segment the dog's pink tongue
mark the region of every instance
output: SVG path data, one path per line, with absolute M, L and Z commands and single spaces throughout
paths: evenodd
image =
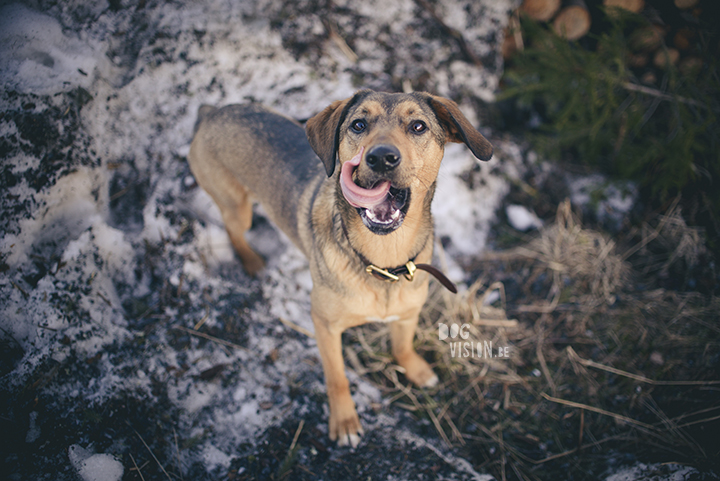
M 355 169 L 360 163 L 364 149 L 364 146 L 357 155 L 342 165 L 340 180 L 342 192 L 347 201 L 354 207 L 359 208 L 372 208 L 380 204 L 386 200 L 390 187 L 390 182 L 386 181 L 382 182 L 372 189 L 364 189 L 353 182 L 352 175 Z

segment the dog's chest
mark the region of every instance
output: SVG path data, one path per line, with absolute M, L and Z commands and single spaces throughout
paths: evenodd
M 348 314 L 352 312 L 357 320 L 353 323 L 388 323 L 410 319 L 417 315 L 425 301 L 427 293 L 427 281 L 417 279 L 412 283 L 402 279 L 398 289 L 358 289 L 355 293 L 356 297 L 346 305 Z
M 391 315 L 383 318 L 375 316 L 369 316 L 364 319 L 368 322 L 372 322 L 387 323 L 396 321 L 400 320 L 400 316 L 396 315 Z

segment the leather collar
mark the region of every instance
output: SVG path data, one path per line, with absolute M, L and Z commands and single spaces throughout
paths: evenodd
M 391 268 L 381 268 L 374 265 L 350 243 L 349 236 L 344 221 L 340 217 L 340 223 L 346 240 L 349 246 L 353 251 L 365 267 L 365 272 L 377 279 L 388 282 L 393 283 L 400 280 L 400 276 L 404 276 L 407 280 L 412 281 L 416 270 L 422 270 L 427 272 L 433 276 L 447 289 L 455 295 L 457 292 L 457 286 L 451 281 L 438 269 L 429 264 L 415 264 L 416 255 L 404 265 Z

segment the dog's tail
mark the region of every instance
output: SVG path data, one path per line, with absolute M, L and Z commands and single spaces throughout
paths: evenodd
M 193 133 L 196 134 L 199 127 L 202 122 L 206 117 L 217 109 L 215 106 L 204 104 L 199 107 L 197 118 L 194 126 Z

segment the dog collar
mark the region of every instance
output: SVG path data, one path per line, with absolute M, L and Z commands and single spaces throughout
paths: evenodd
M 365 271 L 377 279 L 392 283 L 399 280 L 402 274 L 407 280 L 412 281 L 417 270 L 423 270 L 434 276 L 443 286 L 453 293 L 457 294 L 457 289 L 454 283 L 447 278 L 442 272 L 431 265 L 427 264 L 416 264 L 411 260 L 404 265 L 393 268 L 380 268 L 372 264 L 368 263 L 363 259 L 366 265 Z
M 392 283 L 399 281 L 402 274 L 408 281 L 413 281 L 415 273 L 418 269 L 425 271 L 433 276 L 447 289 L 454 294 L 458 293 L 456 285 L 445 276 L 441 271 L 429 264 L 415 264 L 414 257 L 404 265 L 392 268 L 381 268 L 374 265 L 350 243 L 345 223 L 340 219 L 341 228 L 349 246 L 365 266 L 365 272 L 377 279 Z

